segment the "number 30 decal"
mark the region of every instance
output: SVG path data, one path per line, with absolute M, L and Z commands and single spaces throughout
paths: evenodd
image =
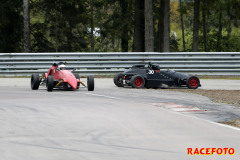
M 148 74 L 154 74 L 154 70 L 149 70 Z

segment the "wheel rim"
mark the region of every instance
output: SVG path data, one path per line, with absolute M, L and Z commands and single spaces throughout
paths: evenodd
M 142 78 L 136 78 L 134 82 L 134 83 L 136 86 L 137 87 L 141 87 L 143 85 L 143 81 Z
M 197 87 L 199 84 L 199 82 L 197 78 L 191 78 L 189 81 L 189 85 L 192 87 Z

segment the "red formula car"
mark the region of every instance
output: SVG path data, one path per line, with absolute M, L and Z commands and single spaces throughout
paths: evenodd
M 87 87 L 89 92 L 94 90 L 94 77 L 92 76 L 88 76 L 87 79 L 87 85 L 85 85 L 81 80 L 80 82 L 80 78 L 78 74 L 74 74 L 71 70 L 67 70 L 67 69 L 64 63 L 61 62 L 57 64 L 55 62 L 46 74 L 45 72 L 40 78 L 39 74 L 36 73 L 32 74 L 31 81 L 31 86 L 32 90 L 36 90 L 39 88 L 40 84 L 46 84 L 47 90 L 48 91 L 53 91 L 53 88 L 62 88 L 66 90 L 74 90 L 79 89 L 81 83 L 84 87 Z

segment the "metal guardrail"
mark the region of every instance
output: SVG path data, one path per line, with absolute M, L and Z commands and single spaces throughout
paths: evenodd
M 145 52 L 131 53 L 120 53 L 114 52 L 116 53 L 0 53 L 0 76 L 28 76 L 34 73 L 42 73 L 46 72 L 51 66 L 54 62 L 67 62 L 67 67 L 76 69 L 76 73 L 83 75 L 90 74 L 113 74 L 124 70 L 129 68 L 133 65 L 138 64 L 147 64 L 148 62 L 152 62 L 156 64 L 159 64 L 162 69 L 173 69 L 177 71 L 191 74 L 200 75 L 240 75 L 240 53 L 236 52 L 225 53 L 209 52 L 210 53 L 203 52 L 191 53 L 193 52 L 167 53 L 149 53 Z

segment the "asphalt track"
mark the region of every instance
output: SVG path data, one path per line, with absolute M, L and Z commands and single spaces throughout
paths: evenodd
M 0 85 L 0 160 L 154 160 L 161 159 L 166 160 L 207 159 L 239 159 L 240 155 L 240 129 L 231 127 L 217 123 L 217 122 L 236 118 L 240 117 L 240 109 L 230 105 L 213 103 L 206 97 L 185 93 L 160 90 L 145 89 L 119 88 L 115 87 L 111 79 L 96 79 L 95 83 L 96 87 L 94 92 L 88 92 L 86 88 L 81 88 L 77 91 L 70 91 L 56 90 L 47 93 L 45 86 L 34 92 L 30 88 L 29 79 L 2 78 Z M 235 148 L 235 155 L 216 155 L 187 155 L 187 148 Z M 204 80 L 202 82 L 204 89 L 218 89 L 216 86 L 227 89 L 233 88 L 238 89 L 235 84 L 239 84 L 239 81 L 223 81 L 222 84 L 216 84 L 216 81 Z

